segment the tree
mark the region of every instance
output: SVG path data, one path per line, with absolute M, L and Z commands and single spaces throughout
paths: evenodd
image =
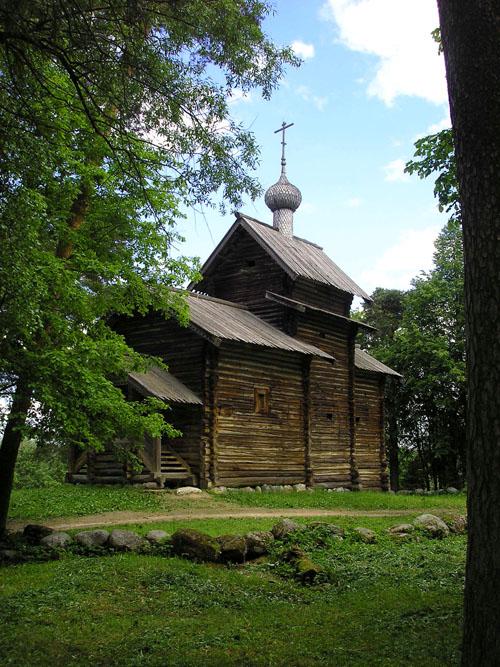
M 462 663 L 468 666 L 500 665 L 500 553 L 498 547 L 500 543 L 500 402 L 498 305 L 500 301 L 498 223 L 500 216 L 500 44 L 499 36 L 500 10 L 497 0 L 489 0 L 473 3 L 464 1 L 438 0 L 441 30 L 447 75 L 464 240 L 467 374 L 467 464 L 469 536 L 466 571 L 464 633 Z
M 289 50 L 275 48 L 262 32 L 262 22 L 270 10 L 267 3 L 250 0 L 143 0 L 137 3 L 120 0 L 34 0 L 30 2 L 3 2 L 0 8 L 0 388 L 7 410 L 0 454 L 0 533 L 5 527 L 15 463 L 21 438 L 27 435 L 99 450 L 118 436 L 140 443 L 145 433 L 175 433 L 162 417 L 157 401 L 127 402 L 117 385 L 133 369 L 144 369 L 150 360 L 132 351 L 108 324 L 109 316 L 157 309 L 186 322 L 187 316 L 180 288 L 197 268 L 195 262 L 171 256 L 180 204 L 210 203 L 212 194 L 221 189 L 225 200 L 236 205 L 243 193 L 257 194 L 259 185 L 247 172 L 256 165 L 257 149 L 252 136 L 230 118 L 227 99 L 235 89 L 259 87 L 268 98 L 286 63 L 296 63 Z

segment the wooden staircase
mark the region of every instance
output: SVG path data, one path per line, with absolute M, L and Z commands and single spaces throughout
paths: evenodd
M 186 484 L 194 484 L 194 477 L 188 464 L 179 454 L 163 443 L 162 442 L 160 456 L 160 467 L 159 471 L 155 471 L 154 475 L 155 479 L 160 481 L 162 485 L 171 481 L 176 482 L 182 481 Z

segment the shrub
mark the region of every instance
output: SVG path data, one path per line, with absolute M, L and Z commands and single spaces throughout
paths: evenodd
M 41 488 L 53 486 L 60 484 L 64 481 L 65 472 L 67 468 L 65 458 L 65 450 L 60 447 L 46 445 L 42 447 L 38 447 L 34 441 L 24 441 L 21 446 L 19 453 L 15 471 L 14 488 Z

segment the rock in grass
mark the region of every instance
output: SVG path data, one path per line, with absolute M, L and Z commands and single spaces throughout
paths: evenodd
M 297 523 L 290 519 L 286 518 L 282 519 L 272 527 L 271 531 L 275 539 L 279 540 L 296 531 L 301 530 L 302 527 Z
M 29 524 L 25 526 L 23 532 L 23 536 L 29 544 L 36 545 L 40 544 L 41 539 L 49 535 L 55 531 L 47 526 L 35 524 Z
M 459 515 L 454 517 L 447 522 L 451 533 L 456 534 L 464 534 L 467 530 L 467 516 Z
M 216 537 L 220 547 L 219 561 L 226 563 L 241 563 L 245 562 L 247 551 L 247 543 L 244 536 L 232 535 L 223 535 L 223 536 Z
M 453 487 L 449 487 L 447 488 L 446 489 L 446 493 L 449 494 L 454 495 L 459 494 L 459 490 L 457 488 Z
M 414 530 L 414 526 L 412 524 L 404 523 L 403 524 L 399 524 L 388 528 L 388 532 L 395 535 L 402 534 L 406 534 L 411 532 Z
M 101 547 L 105 545 L 108 541 L 110 533 L 106 530 L 101 529 L 92 530 L 84 531 L 78 533 L 74 536 L 77 543 L 83 546 L 88 548 Z
M 111 532 L 109 539 L 109 546 L 117 550 L 124 551 L 134 551 L 140 548 L 143 544 L 143 539 L 139 535 L 132 531 L 116 529 Z
M 450 531 L 445 522 L 440 518 L 431 514 L 422 514 L 414 519 L 413 524 L 415 527 L 425 533 L 429 537 L 441 539 L 448 536 Z
M 372 544 L 377 541 L 377 537 L 375 532 L 369 529 L 362 527 L 356 527 L 353 532 L 357 538 L 361 541 L 365 543 Z
M 325 522 L 315 521 L 308 524 L 305 530 L 312 529 L 319 529 L 330 536 L 335 536 L 343 538 L 345 535 L 345 531 L 340 527 L 331 523 Z
M 160 544 L 164 542 L 168 537 L 168 532 L 161 530 L 152 530 L 147 533 L 146 538 L 150 543 L 155 544 Z
M 253 531 L 255 532 L 250 532 L 245 536 L 247 549 L 247 558 L 257 558 L 267 554 L 269 552 L 269 548 L 274 539 L 272 532 L 268 531 Z
M 312 561 L 312 559 L 299 547 L 296 545 L 291 547 L 288 551 L 284 553 L 282 557 L 284 561 L 289 563 L 293 566 L 297 578 L 304 584 L 310 584 L 314 583 L 315 577 L 323 571 L 321 567 Z
M 175 495 L 179 495 L 180 496 L 185 495 L 198 494 L 202 493 L 201 489 L 191 486 L 186 486 L 184 487 L 180 487 L 175 490 Z
M 293 485 L 293 489 L 298 492 L 303 492 L 307 490 L 307 488 L 305 484 L 303 483 L 298 483 Z
M 0 549 L 0 562 L 9 563 L 15 563 L 21 560 L 21 556 L 20 552 L 12 549 Z
M 40 545 L 56 549 L 62 549 L 69 545 L 72 540 L 71 536 L 67 533 L 63 532 L 53 532 L 43 537 L 40 541 Z
M 192 529 L 182 529 L 175 532 L 172 536 L 172 549 L 175 554 L 179 556 L 194 560 L 213 562 L 217 561 L 220 553 L 220 546 L 216 539 L 202 532 Z

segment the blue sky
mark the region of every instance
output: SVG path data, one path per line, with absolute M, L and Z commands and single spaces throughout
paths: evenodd
M 262 152 L 257 176 L 265 189 L 279 178 L 280 167 L 280 136 L 272 133 L 284 121 L 296 123 L 287 133 L 287 176 L 302 192 L 303 202 L 295 215 L 295 234 L 321 244 L 327 253 L 369 293 L 377 286 L 407 288 L 412 277 L 431 266 L 434 240 L 446 217 L 437 211 L 431 184 L 403 174 L 402 167 L 412 156 L 414 139 L 450 125 L 443 62 L 429 33 L 439 24 L 434 0 L 275 0 L 276 14 L 265 23 L 266 31 L 277 44 L 291 44 L 304 62 L 300 68 L 288 70 L 280 87 L 268 103 L 253 92 L 247 99 L 236 94 L 231 105 L 234 117 L 254 132 Z M 207 209 L 204 213 L 190 211 L 179 229 L 187 240 L 181 252 L 206 258 L 232 223 L 234 218 Z M 262 200 L 245 202 L 241 210 L 269 224 L 273 217 Z

